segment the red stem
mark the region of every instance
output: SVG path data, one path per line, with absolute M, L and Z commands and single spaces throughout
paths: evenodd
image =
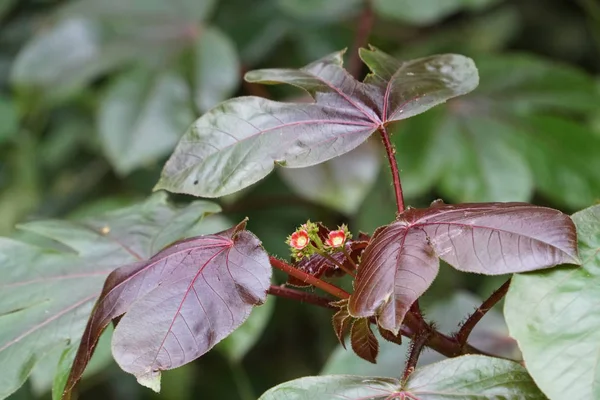
M 272 266 L 302 281 L 318 288 L 340 299 L 348 299 L 351 294 L 336 286 L 321 280 L 282 261 L 272 256 L 271 255 L 270 260 Z
M 396 200 L 398 212 L 400 215 L 405 209 L 403 194 L 399 173 L 397 162 L 395 156 L 395 152 L 391 144 L 389 135 L 386 128 L 382 124 L 379 129 L 389 162 L 393 179 Z
M 358 22 L 358 28 L 356 32 L 353 48 L 350 56 L 350 60 L 348 66 L 348 70 L 355 78 L 359 79 L 362 66 L 359 54 L 359 49 L 366 46 L 368 43 L 368 39 L 374 23 L 375 18 L 371 3 L 371 1 L 366 1 L 365 7 L 359 17 Z
M 506 294 L 510 286 L 511 278 L 504 283 L 504 284 L 491 294 L 491 296 L 482 303 L 468 318 L 455 336 L 457 340 L 461 345 L 465 345 L 471 332 L 477 324 L 493 306 L 497 304 Z
M 280 286 L 271 285 L 267 292 L 269 294 L 284 298 L 295 300 L 306 303 L 308 303 L 322 307 L 332 309 L 336 309 L 338 308 L 330 304 L 333 301 L 324 297 L 319 296 L 315 294 L 309 293 L 294 289 Z

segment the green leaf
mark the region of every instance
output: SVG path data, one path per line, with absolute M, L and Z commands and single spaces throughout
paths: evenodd
M 304 89 L 316 100 L 310 104 L 281 103 L 256 97 L 241 97 L 226 101 L 197 120 L 184 136 L 166 165 L 156 188 L 205 197 L 218 197 L 246 188 L 271 172 L 276 164 L 284 167 L 297 168 L 312 166 L 349 152 L 362 143 L 381 126 L 419 114 L 449 99 L 473 90 L 478 82 L 477 71 L 471 59 L 462 56 L 450 54 L 434 56 L 403 63 L 394 60 L 391 67 L 381 70 L 379 61 L 392 59 L 380 50 L 362 50 L 361 54 L 373 72 L 365 83 L 357 82 L 342 67 L 342 52 L 334 53 L 301 69 L 266 69 L 246 73 L 246 81 L 267 84 L 286 83 Z
M 516 362 L 478 355 L 468 355 L 445 360 L 416 370 L 403 387 L 398 379 L 375 377 L 364 377 L 348 375 L 333 375 L 301 378 L 281 384 L 269 390 L 261 396 L 259 400 L 278 400 L 284 398 L 290 400 L 329 400 L 335 398 L 342 398 L 350 400 L 369 399 L 415 398 L 422 400 L 453 400 L 458 399 L 491 400 L 503 399 L 510 400 L 544 400 L 545 396 L 539 390 L 525 369 Z
M 206 28 L 202 32 L 194 47 L 195 62 L 194 71 L 195 83 L 194 96 L 198 109 L 204 112 L 229 97 L 239 84 L 240 66 L 235 46 L 231 40 L 217 28 Z
M 476 355 L 466 355 L 442 361 L 417 370 L 411 375 L 405 388 L 406 392 L 412 394 L 421 400 L 453 400 L 457 399 L 490 400 L 504 399 L 509 400 L 544 400 L 545 396 L 538 389 L 525 368 L 515 362 L 496 358 Z
M 345 19 L 359 12 L 362 6 L 363 0 L 278 0 L 277 2 L 282 11 L 289 15 L 300 19 L 324 21 L 333 21 Z
M 482 83 L 476 92 L 449 102 L 446 107 L 399 124 L 397 132 L 392 136 L 406 183 L 405 187 L 407 196 L 423 194 L 436 183 L 441 193 L 454 202 L 513 201 L 529 201 L 536 189 L 554 202 L 573 208 L 584 207 L 596 201 L 600 188 L 599 161 L 596 155 L 600 148 L 600 138 L 589 128 L 582 125 L 576 115 L 586 115 L 590 109 L 600 102 L 600 96 L 595 87 L 592 78 L 573 68 L 552 64 L 540 59 L 519 55 L 483 56 L 478 62 Z
M 98 112 L 98 129 L 105 152 L 111 163 L 120 174 L 126 174 L 167 154 L 173 149 L 185 128 L 193 121 L 194 115 L 190 107 L 190 95 L 187 85 L 180 75 L 170 72 L 157 74 L 141 70 L 135 70 L 120 76 L 110 85 L 101 102 Z
M 512 336 L 516 338 L 522 351 L 528 369 L 539 386 L 551 399 L 563 399 L 566 393 L 571 400 L 586 400 L 600 397 L 600 377 L 597 373 L 600 349 L 600 315 L 596 307 L 600 299 L 598 288 L 600 284 L 600 206 L 596 205 L 573 215 L 573 219 L 577 227 L 579 239 L 579 250 L 583 265 L 578 268 L 560 267 L 548 271 L 519 275 L 515 275 L 505 301 L 505 315 Z
M 446 17 L 463 9 L 478 9 L 496 2 L 499 0 L 421 0 L 417 1 L 407 0 L 374 0 L 374 6 L 376 11 L 383 17 L 389 17 L 397 19 L 404 22 L 423 25 L 432 24 Z
M 217 345 L 217 347 L 232 363 L 239 363 L 260 338 L 272 315 L 275 304 L 274 296 L 269 296 L 265 304 L 254 308 L 247 320 L 236 330 Z
M 399 389 L 399 383 L 396 379 L 386 378 L 367 378 L 358 376 L 344 375 L 328 375 L 330 376 L 306 377 L 283 383 L 270 389 L 261 396 L 258 400 L 330 400 L 336 398 L 341 398 L 349 400 L 370 399 L 385 399 Z
M 376 143 L 372 142 L 366 142 L 350 152 L 326 162 L 315 166 L 298 169 L 287 168 L 280 170 L 282 178 L 298 195 L 315 202 L 322 204 L 351 215 L 356 212 L 375 183 L 380 167 L 381 154 Z
M 19 88 L 31 90 L 53 100 L 74 94 L 92 80 L 105 73 L 125 64 L 138 63 L 148 66 L 164 65 L 164 61 L 183 49 L 193 44 L 200 30 L 198 25 L 211 11 L 215 1 L 182 0 L 174 4 L 168 0 L 110 0 L 98 2 L 94 0 L 78 0 L 59 8 L 53 18 L 19 53 L 12 69 L 12 80 Z
M 130 59 L 131 55 L 122 46 L 116 45 L 111 48 L 103 48 L 101 28 L 97 22 L 81 18 L 74 18 L 60 21 L 53 26 L 32 39 L 27 45 L 22 48 L 14 62 L 11 73 L 11 82 L 19 87 L 32 89 L 44 93 L 54 98 L 60 98 L 69 95 L 78 90 L 95 77 L 117 66 Z
M 139 259 L 148 257 L 175 240 L 182 238 L 202 220 L 203 215 L 220 211 L 217 205 L 203 201 L 195 202 L 184 208 L 175 208 L 167 203 L 165 193 L 158 193 L 142 203 L 94 217 L 71 221 L 41 221 L 24 224 L 20 228 L 56 241 L 52 248 L 44 248 L 6 238 L 0 238 L 0 274 L 3 278 L 0 288 L 0 364 L 12 366 L 0 375 L 0 399 L 5 398 L 21 386 L 27 378 L 36 364 L 51 352 L 77 345 L 82 334 L 94 302 L 99 294 L 106 277 L 113 269 Z
M 19 126 L 19 117 L 17 108 L 15 103 L 10 98 L 0 95 L 0 120 L 2 123 L 0 126 L 0 145 L 18 134 Z

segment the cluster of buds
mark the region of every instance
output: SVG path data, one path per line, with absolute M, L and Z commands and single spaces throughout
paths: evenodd
M 302 225 L 293 233 L 288 237 L 287 242 L 291 249 L 293 257 L 297 260 L 316 254 L 328 253 L 329 254 L 342 250 L 347 241 L 351 236 L 346 225 L 338 226 L 338 230 L 330 231 L 318 224 L 309 221 Z

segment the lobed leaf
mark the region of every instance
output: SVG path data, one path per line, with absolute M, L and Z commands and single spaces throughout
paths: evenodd
M 245 321 L 253 307 L 264 302 L 270 281 L 271 270 L 268 258 L 256 237 L 244 229 L 245 222 L 220 234 L 200 236 L 178 242 L 160 252 L 148 260 L 135 263 L 117 269 L 107 278 L 101 295 L 90 318 L 74 362 L 72 371 L 67 384 L 66 396 L 78 380 L 90 359 L 99 336 L 112 320 L 124 314 L 114 332 L 112 345 L 114 358 L 122 369 L 135 375 L 140 383 L 156 390 L 160 387 L 160 372 L 183 365 L 201 356 Z
M 596 372 L 600 359 L 600 315 L 597 308 L 600 297 L 598 289 L 600 282 L 600 206 L 594 206 L 573 215 L 573 219 L 577 227 L 579 240 L 579 250 L 583 263 L 581 268 L 564 267 L 528 274 L 521 274 L 514 276 L 506 298 L 504 311 L 511 334 L 518 342 L 528 369 L 541 390 L 551 399 L 560 399 L 566 396 L 570 399 L 579 400 L 598 398 L 600 394 L 600 378 Z
M 290 168 L 310 167 L 351 151 L 362 143 L 381 126 L 421 113 L 438 104 L 474 89 L 478 82 L 477 71 L 471 59 L 456 55 L 440 55 L 404 63 L 397 62 L 391 74 L 384 75 L 377 66 L 370 65 L 377 79 L 368 79 L 365 83 L 356 81 L 342 66 L 342 52 L 337 52 L 299 69 L 268 69 L 248 72 L 245 77 L 248 82 L 269 84 L 286 83 L 304 89 L 315 99 L 313 104 L 292 104 L 276 102 L 255 97 L 242 97 L 226 101 L 197 120 L 184 136 L 166 165 L 156 188 L 206 197 L 218 197 L 240 190 L 262 179 L 277 165 Z M 363 50 L 368 60 L 390 58 L 378 50 Z
M 578 264 L 575 226 L 569 217 L 557 210 L 520 203 L 478 203 L 458 205 L 447 205 L 435 201 L 431 208 L 423 209 L 410 209 L 401 214 L 396 222 L 377 231 L 365 250 L 355 283 L 355 291 L 349 300 L 349 313 L 355 317 L 366 317 L 377 315 L 380 326 L 397 334 L 406 313 L 414 301 L 421 296 L 433 281 L 438 271 L 438 257 L 461 271 L 495 275 L 536 270 L 550 267 L 564 263 Z
M 407 398 L 423 400 L 452 400 L 459 399 L 482 400 L 544 400 L 545 396 L 540 392 L 524 367 L 515 362 L 485 356 L 469 355 L 450 359 L 418 369 L 411 375 L 404 386 L 397 379 L 377 377 L 366 377 L 347 375 L 331 375 L 316 377 L 306 377 L 287 382 L 270 389 L 261 396 L 258 400 L 278 400 L 284 398 L 288 400 L 326 400 L 341 398 L 350 400 L 379 399 L 402 399 Z
M 32 222 L 19 226 L 36 238 L 43 237 L 48 239 L 46 248 L 6 238 L 0 239 L 0 331 L 0 364 L 9 366 L 0 376 L 0 398 L 5 398 L 22 385 L 38 362 L 56 367 L 62 354 L 78 344 L 95 300 L 100 294 L 103 282 L 115 268 L 149 256 L 162 247 L 185 236 L 188 231 L 198 225 L 205 214 L 219 211 L 219 206 L 203 201 L 195 202 L 184 208 L 176 208 L 167 203 L 165 192 L 154 195 L 146 201 L 123 209 L 73 221 L 44 221 Z M 52 363 L 47 357 L 55 357 Z

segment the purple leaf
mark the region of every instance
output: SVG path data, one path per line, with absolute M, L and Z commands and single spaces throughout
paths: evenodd
M 109 275 L 100 298 L 86 328 L 67 386 L 68 391 L 76 383 L 90 358 L 99 336 L 112 319 L 126 313 L 120 321 L 113 336 L 113 355 L 120 366 L 126 371 L 135 375 L 142 384 L 155 385 L 160 375 L 160 371 L 175 368 L 198 358 L 243 323 L 255 305 L 264 303 L 270 280 L 271 270 L 267 255 L 254 235 L 244 230 L 245 222 L 220 234 L 201 236 L 178 242 L 160 252 L 148 260 L 121 267 Z
M 435 202 L 429 209 L 408 209 L 394 223 L 377 231 L 364 253 L 355 283 L 355 293 L 350 297 L 349 308 L 350 314 L 355 317 L 366 317 L 377 315 L 380 326 L 397 334 L 406 313 L 414 301 L 424 293 L 438 273 L 438 256 L 458 270 L 493 275 L 531 271 L 566 263 L 579 264 L 575 226 L 568 216 L 556 210 L 523 203 L 491 203 L 451 205 Z
M 351 328 L 350 338 L 353 351 L 361 358 L 372 363 L 376 363 L 376 359 L 379 351 L 379 344 L 377 339 L 371 329 L 369 320 L 365 318 L 361 318 L 354 321 Z
M 394 59 L 377 50 L 364 50 L 361 54 L 377 78 L 361 82 L 354 79 L 342 66 L 343 52 L 334 53 L 299 69 L 267 69 L 247 72 L 245 79 L 250 82 L 269 84 L 286 83 L 306 90 L 314 99 L 312 104 L 282 103 L 255 97 L 240 97 L 225 102 L 208 112 L 195 122 L 183 137 L 164 169 L 156 188 L 205 197 L 218 197 L 240 190 L 265 177 L 277 165 L 292 168 L 310 167 L 349 152 L 358 146 L 382 126 L 423 112 L 453 97 L 470 92 L 478 85 L 477 71 L 471 58 L 451 54 L 434 56 L 405 63 L 395 61 L 385 66 L 393 69 L 387 74 L 381 73 L 378 63 L 380 59 Z
M 350 299 L 349 306 L 350 314 L 355 317 L 368 317 L 374 315 L 378 315 L 378 322 L 381 327 L 397 335 L 405 315 L 411 306 L 426 290 L 431 284 L 438 273 L 439 262 L 432 248 L 428 245 L 426 237 L 422 230 L 412 230 L 401 224 L 394 223 L 376 232 L 367 248 L 365 249 L 355 282 L 355 290 Z

